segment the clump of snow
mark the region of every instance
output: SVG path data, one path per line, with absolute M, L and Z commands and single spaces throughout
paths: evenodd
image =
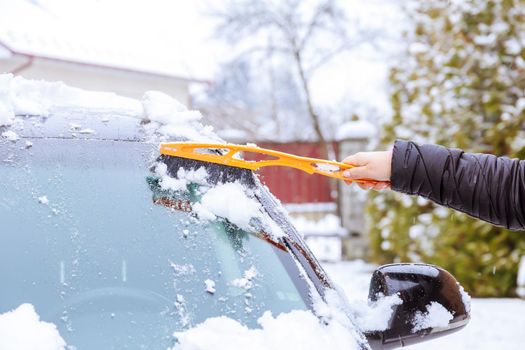
M 265 350 L 269 349 L 276 350 L 282 350 L 299 349 L 303 350 L 334 349 L 359 349 L 360 347 L 356 340 L 355 333 L 351 332 L 343 325 L 337 322 L 332 322 L 324 324 L 310 311 L 297 310 L 287 313 L 283 313 L 275 317 L 268 310 L 257 320 L 262 329 L 250 329 L 233 319 L 223 316 L 208 319 L 195 327 L 184 332 L 177 332 L 173 335 L 177 338 L 178 344 L 171 350 L 198 350 L 211 349 L 215 350 L 238 349 Z
M 258 218 L 262 216 L 262 208 L 259 202 L 252 195 L 250 196 L 242 184 L 238 182 L 232 182 L 217 185 L 209 189 L 202 197 L 200 203 L 196 203 L 193 207 L 198 216 L 202 219 L 213 219 L 218 216 L 226 219 L 240 228 L 249 231 L 251 227 L 250 222 L 252 218 Z
M 443 328 L 448 326 L 449 321 L 453 319 L 453 316 L 444 306 L 437 302 L 431 302 L 427 307 L 426 312 L 417 312 L 414 318 L 413 323 L 414 326 L 412 330 L 414 332 L 429 328 Z
M 55 325 L 54 324 L 41 321 L 32 304 L 22 304 L 17 309 L 0 315 L 0 349 L 11 350 L 11 349 L 22 350 L 62 350 L 66 348 L 66 343 L 61 337 Z
M 155 91 L 147 91 L 142 98 L 142 119 L 153 122 L 155 131 L 164 136 L 174 138 L 183 138 L 195 141 L 210 142 L 218 142 L 222 141 L 213 131 L 212 126 L 204 126 L 198 121 L 203 117 L 199 111 L 189 110 L 182 104 L 173 98 L 161 92 Z
M 214 294 L 216 292 L 215 283 L 214 281 L 210 279 L 206 279 L 204 282 L 205 284 L 206 292 L 211 293 L 209 294 Z
M 471 310 L 471 299 L 470 295 L 466 292 L 459 282 L 457 282 L 462 299 L 463 304 L 464 304 L 466 312 L 470 314 Z
M 173 270 L 174 274 L 178 276 L 185 275 L 190 275 L 196 272 L 195 267 L 191 264 L 184 264 L 180 265 L 172 262 L 170 260 L 170 265 Z
M 517 293 L 520 297 L 525 298 L 525 256 L 521 257 L 521 262 L 518 271 L 517 283 L 518 285 Z
M 147 91 L 142 98 L 143 115 L 146 119 L 164 124 L 181 123 L 186 123 L 200 120 L 202 117 L 198 111 L 190 111 L 182 104 L 168 95 L 158 91 Z
M 48 200 L 47 196 L 43 195 L 45 196 L 42 196 L 38 197 L 38 202 L 45 205 L 49 204 L 49 200 Z
M 7 130 L 9 131 L 6 131 L 1 134 L 2 138 L 4 138 L 10 141 L 14 142 L 18 140 L 19 139 L 18 134 L 11 130 Z
M 355 315 L 356 323 L 363 332 L 374 331 L 383 331 L 388 328 L 395 306 L 402 304 L 402 299 L 396 294 L 389 296 L 383 296 L 374 302 L 369 301 L 368 303 L 361 301 L 354 301 L 351 305 Z
M 236 287 L 243 289 L 248 290 L 252 288 L 253 284 L 252 280 L 258 275 L 258 272 L 255 266 L 250 266 L 252 267 L 244 272 L 244 276 L 241 278 L 235 279 L 230 282 L 230 284 Z
M 350 121 L 345 123 L 338 128 L 336 135 L 336 140 L 357 139 L 365 139 L 374 137 L 376 135 L 377 131 L 376 127 L 370 123 L 366 121 L 362 120 L 356 121 Z
M 167 167 L 166 163 L 159 162 L 155 167 L 155 174 L 159 176 L 160 179 L 159 184 L 163 190 L 182 191 L 187 191 L 187 185 L 191 183 L 195 183 L 201 185 L 207 185 L 207 180 L 208 174 L 205 168 L 201 167 L 195 170 L 187 170 L 183 168 L 178 168 L 176 177 L 172 177 L 168 174 Z

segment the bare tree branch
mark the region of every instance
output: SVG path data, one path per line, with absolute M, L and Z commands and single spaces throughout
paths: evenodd
M 243 42 L 249 44 L 252 38 L 267 37 L 267 41 L 259 42 L 242 51 L 237 57 L 258 57 L 266 61 L 268 65 L 273 65 L 273 57 L 282 57 L 275 61 L 290 67 L 286 62 L 290 62 L 291 68 L 295 69 L 295 74 L 304 103 L 304 108 L 318 140 L 322 143 L 327 155 L 330 153 L 329 146 L 323 131 L 323 123 L 313 99 L 310 86 L 310 76 L 321 67 L 343 52 L 354 48 L 363 43 L 365 39 L 350 40 L 346 29 L 350 23 L 343 10 L 339 7 L 338 0 L 317 0 L 317 4 L 312 8 L 310 3 L 306 5 L 302 0 L 231 0 L 223 10 L 215 13 L 215 17 L 220 20 L 220 24 L 217 28 L 217 34 L 235 43 Z M 271 100 L 266 108 L 271 107 L 274 122 L 279 124 L 278 111 L 280 105 L 276 103 L 279 86 L 275 75 L 277 71 L 272 67 L 267 67 L 258 71 L 269 76 L 271 92 L 267 97 Z M 319 47 L 325 47 L 332 41 L 334 46 L 317 54 Z M 372 41 L 370 36 L 366 35 L 366 41 Z M 359 26 L 357 21 L 352 25 Z

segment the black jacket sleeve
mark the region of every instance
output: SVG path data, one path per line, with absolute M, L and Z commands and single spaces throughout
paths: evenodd
M 460 211 L 493 224 L 503 226 L 512 230 L 525 230 L 525 161 L 486 154 L 476 154 L 466 153 L 458 149 L 450 149 L 436 145 L 418 145 L 412 142 L 397 140 L 394 145 L 392 160 L 392 170 L 391 181 L 392 189 L 403 193 L 420 195 L 437 203 Z

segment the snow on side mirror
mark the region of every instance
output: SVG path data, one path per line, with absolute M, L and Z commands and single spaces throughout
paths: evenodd
M 396 294 L 401 298 L 402 303 L 393 307 L 392 317 L 386 330 L 367 333 L 366 335 L 372 349 L 391 349 L 424 341 L 460 330 L 467 324 L 470 318 L 470 298 L 453 276 L 447 271 L 436 266 L 424 264 L 391 264 L 382 266 L 375 270 L 370 283 L 369 300 L 376 301 L 384 297 Z

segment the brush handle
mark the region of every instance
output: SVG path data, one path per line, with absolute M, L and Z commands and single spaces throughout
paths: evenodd
M 282 152 L 261 148 L 255 146 L 228 144 L 198 143 L 188 142 L 177 142 L 175 143 L 163 143 L 160 147 L 160 153 L 167 155 L 231 166 L 253 170 L 257 170 L 262 167 L 271 166 L 286 166 L 301 170 L 310 174 L 317 174 L 346 181 L 366 183 L 374 185 L 380 183 L 379 181 L 367 179 L 351 180 L 343 176 L 343 171 L 355 167 L 350 164 L 314 158 L 303 157 Z M 248 152 L 271 157 L 273 159 L 268 159 L 256 161 L 248 161 L 235 156 L 240 152 Z M 224 154 L 213 154 L 208 152 L 210 149 L 221 150 Z M 208 153 L 199 153 L 199 150 L 203 150 Z

